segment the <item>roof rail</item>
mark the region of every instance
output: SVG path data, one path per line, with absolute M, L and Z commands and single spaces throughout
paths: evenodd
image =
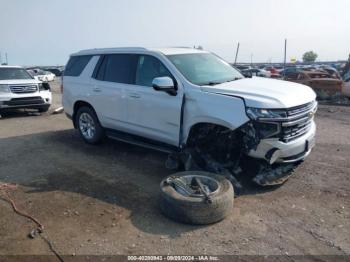
M 112 52 L 117 51 L 144 51 L 148 49 L 141 47 L 116 47 L 114 48 L 98 48 L 88 49 L 82 50 L 73 54 L 72 55 L 72 56 L 81 55 L 95 54 Z

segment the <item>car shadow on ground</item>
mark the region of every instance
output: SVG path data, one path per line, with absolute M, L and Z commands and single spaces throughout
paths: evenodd
M 155 151 L 107 139 L 103 144 L 96 146 L 88 145 L 83 142 L 74 129 L 0 139 L 0 147 L 4 149 L 0 158 L 1 171 L 0 176 L 0 181 L 15 183 L 25 187 L 26 193 L 30 194 L 44 192 L 71 192 L 99 200 L 117 207 L 129 210 L 131 214 L 130 219 L 133 225 L 143 232 L 168 236 L 174 238 L 186 232 L 196 230 L 202 227 L 180 224 L 169 220 L 160 213 L 158 206 L 159 183 L 166 176 L 172 173 L 163 166 L 167 155 Z M 258 188 L 245 181 L 245 189 L 242 194 L 259 194 L 276 188 Z M 12 160 L 14 155 L 21 160 L 21 164 L 17 165 Z M 50 202 L 59 200 L 52 199 Z
M 38 110 L 32 109 L 21 109 L 13 110 L 13 109 L 10 111 L 6 111 L 8 110 L 2 111 L 0 113 L 0 120 L 3 119 L 3 120 L 12 118 L 16 118 L 34 116 L 39 116 L 43 113 L 39 113 Z
M 75 130 L 67 130 L 0 139 L 0 147 L 5 149 L 0 157 L 0 182 L 15 183 L 28 194 L 55 192 L 68 192 L 83 195 L 112 205 L 118 208 L 126 209 L 130 211 L 128 218 L 135 227 L 144 232 L 152 234 L 166 235 L 173 239 L 184 233 L 198 229 L 202 227 L 180 224 L 169 220 L 160 213 L 158 206 L 158 196 L 160 180 L 171 173 L 164 166 L 164 162 L 167 156 L 161 153 L 131 145 L 107 139 L 104 143 L 98 146 L 87 145 L 80 138 Z M 15 155 L 22 163 L 17 164 L 11 160 Z M 47 200 L 48 205 L 55 205 L 56 199 Z

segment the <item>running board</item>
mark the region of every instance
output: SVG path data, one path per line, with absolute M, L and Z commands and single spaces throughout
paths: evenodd
M 170 153 L 179 152 L 179 148 L 175 146 L 169 145 L 165 143 L 160 142 L 149 139 L 135 135 L 129 134 L 121 131 L 109 129 L 107 129 L 106 132 L 106 136 L 110 138 L 111 139 L 116 140 L 134 145 L 158 151 L 170 154 Z

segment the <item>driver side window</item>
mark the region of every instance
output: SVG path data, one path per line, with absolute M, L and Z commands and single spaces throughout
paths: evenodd
M 156 58 L 152 56 L 146 55 L 140 55 L 138 60 L 136 72 L 135 83 L 136 85 L 153 87 L 152 86 L 152 82 L 154 78 L 167 76 L 173 78 L 171 74 L 165 66 Z

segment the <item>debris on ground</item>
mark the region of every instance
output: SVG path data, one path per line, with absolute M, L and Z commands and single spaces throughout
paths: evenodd
M 52 113 L 53 114 L 59 114 L 64 112 L 64 108 L 63 107 L 59 107 L 55 109 Z
M 18 186 L 15 184 L 4 183 L 0 183 L 0 199 L 2 199 L 10 203 L 14 211 L 19 215 L 27 218 L 34 222 L 37 226 L 36 228 L 32 229 L 28 235 L 29 238 L 33 239 L 39 236 L 47 243 L 50 249 L 55 255 L 59 261 L 64 262 L 63 258 L 61 257 L 54 247 L 52 243 L 49 239 L 49 238 L 42 235 L 44 232 L 44 228 L 43 224 L 40 223 L 38 219 L 37 219 L 33 216 L 19 209 L 16 204 L 14 200 L 10 195 L 8 191 L 11 190 L 17 190 Z

